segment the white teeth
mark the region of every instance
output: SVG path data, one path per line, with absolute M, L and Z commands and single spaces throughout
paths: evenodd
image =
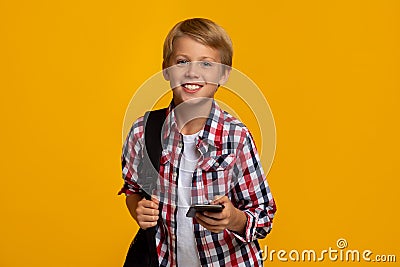
M 190 90 L 196 90 L 200 88 L 200 86 L 198 85 L 189 84 L 185 84 L 184 87 Z

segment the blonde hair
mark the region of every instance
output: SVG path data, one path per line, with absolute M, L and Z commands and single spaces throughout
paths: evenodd
M 182 21 L 178 23 L 171 29 L 166 38 L 164 42 L 163 51 L 163 65 L 167 67 L 171 56 L 173 52 L 173 44 L 175 40 L 179 37 L 188 36 L 201 43 L 212 48 L 217 49 L 220 53 L 221 63 L 232 67 L 232 59 L 233 51 L 232 42 L 229 36 L 224 29 L 211 20 L 203 18 L 193 18 Z

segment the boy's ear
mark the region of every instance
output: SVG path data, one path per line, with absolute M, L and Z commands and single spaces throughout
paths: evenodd
M 167 64 L 166 65 L 165 61 L 163 61 L 162 66 L 162 70 L 163 76 L 166 81 L 170 81 L 170 77 L 169 76 Z
M 220 85 L 224 85 L 227 81 L 229 77 L 231 69 L 231 67 L 229 66 L 223 66 L 222 74 L 218 83 Z

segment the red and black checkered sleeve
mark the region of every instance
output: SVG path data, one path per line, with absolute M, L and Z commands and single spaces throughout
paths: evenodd
M 143 136 L 144 132 L 143 121 L 143 117 L 141 117 L 136 120 L 131 128 L 123 146 L 121 158 L 122 170 L 122 176 L 124 180 L 124 184 L 118 194 L 124 194 L 127 196 L 136 193 L 140 193 L 141 189 L 136 182 L 138 177 L 138 167 L 141 160 L 143 156 Z
M 276 206 L 263 170 L 255 144 L 249 132 L 245 131 L 241 136 L 241 143 L 243 145 L 239 152 L 235 166 L 236 166 L 237 183 L 234 188 L 234 197 L 239 209 L 243 210 L 247 217 L 247 222 L 244 235 L 242 236 L 236 234 L 238 238 L 244 242 L 250 242 L 254 240 L 263 238 L 271 231 L 273 218 L 276 211 Z

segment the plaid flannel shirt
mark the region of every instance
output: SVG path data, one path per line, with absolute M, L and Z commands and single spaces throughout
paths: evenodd
M 199 134 L 196 145 L 201 155 L 197 167 L 193 173 L 191 199 L 193 204 L 210 202 L 216 195 L 227 195 L 235 207 L 245 212 L 247 221 L 243 235 L 227 229 L 219 233 L 213 233 L 203 227 L 193 217 L 193 227 L 199 258 L 202 266 L 263 266 L 261 252 L 257 239 L 263 238 L 270 232 L 276 207 L 263 171 L 254 142 L 248 129 L 239 121 L 226 112 L 222 111 L 214 101 L 212 105 L 212 109 L 204 127 Z M 177 251 L 176 234 L 179 223 L 176 219 L 177 192 L 179 165 L 183 149 L 182 137 L 178 130 L 172 105 L 167 110 L 168 115 L 162 131 L 162 142 L 163 148 L 160 163 L 159 178 L 157 182 L 157 188 L 152 194 L 157 196 L 160 202 L 159 207 L 162 220 L 157 223 L 156 242 L 160 266 L 176 266 Z M 138 166 L 143 156 L 144 138 L 144 126 L 142 116 L 133 125 L 123 147 L 122 160 L 123 176 L 125 183 L 120 192 L 128 195 L 141 192 L 141 188 L 138 182 Z

